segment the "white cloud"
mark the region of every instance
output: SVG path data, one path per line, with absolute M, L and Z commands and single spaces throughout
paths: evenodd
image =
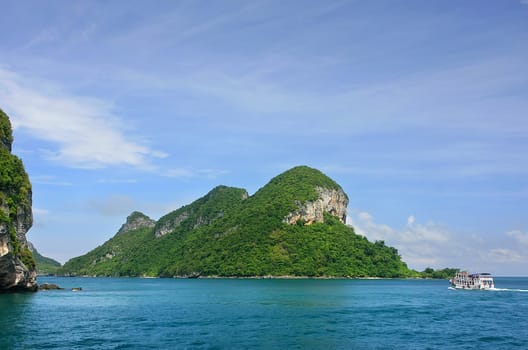
M 528 246 L 528 232 L 523 232 L 519 230 L 514 230 L 506 233 L 508 236 L 513 238 L 519 243 L 522 245 L 524 245 Z
M 449 238 L 449 233 L 445 229 L 440 226 L 433 223 L 429 223 L 424 225 L 420 224 L 415 224 L 415 219 L 412 215 L 408 219 L 407 227 L 402 231 L 401 230 L 400 239 L 404 242 L 417 242 L 421 241 L 426 242 L 446 242 Z
M 167 177 L 176 178 L 190 178 L 194 176 L 194 172 L 191 170 L 187 168 L 173 168 L 167 170 L 160 175 L 162 175 Z
M 113 195 L 108 197 L 104 198 L 93 199 L 88 202 L 87 206 L 99 214 L 105 216 L 116 216 L 123 217 L 129 214 L 137 208 L 138 204 L 135 199 L 129 196 L 125 195 Z
M 32 81 L 22 77 L 8 70 L 0 68 L 0 97 L 3 107 L 10 116 L 14 128 L 24 130 L 36 138 L 49 142 L 58 148 L 46 151 L 46 157 L 69 167 L 82 168 L 101 168 L 114 165 L 126 165 L 146 169 L 151 168 L 149 157 L 166 158 L 166 153 L 153 150 L 132 140 L 130 136 L 125 134 L 122 120 L 113 114 L 111 104 L 103 100 L 67 95 L 45 83 Z
M 133 184 L 138 183 L 138 180 L 130 178 L 120 179 L 103 179 L 103 178 L 97 180 L 97 183 L 102 184 Z
M 357 214 L 357 219 L 355 219 L 350 215 L 347 216 L 347 223 L 353 226 L 356 233 L 364 236 L 372 240 L 391 240 L 396 234 L 395 230 L 387 225 L 375 223 L 373 216 L 366 212 L 362 211 Z
M 515 263 L 528 262 L 528 257 L 516 251 L 511 249 L 501 248 L 491 249 L 489 253 L 489 258 L 493 261 L 500 262 L 504 262 L 508 263 L 511 262 Z
M 473 233 L 467 234 L 455 233 L 444 226 L 429 222 L 421 225 L 413 214 L 408 217 L 405 224 L 400 228 L 394 228 L 388 225 L 377 223 L 373 215 L 363 211 L 350 210 L 346 221 L 352 225 L 357 233 L 367 237 L 370 241 L 383 240 L 389 245 L 397 248 L 403 260 L 412 268 L 420 271 L 427 267 L 439 268 L 456 267 L 476 272 L 481 271 L 489 271 L 501 275 L 522 275 L 527 274 L 522 264 L 528 262 L 528 252 L 522 248 L 528 246 L 528 233 L 520 231 L 511 231 L 505 234 L 514 239 L 516 244 L 505 241 L 500 242 L 500 246 L 495 246 L 494 242 L 484 236 Z
M 349 216 L 349 223 L 351 223 L 357 233 L 366 236 L 370 241 L 381 240 L 398 249 L 404 261 L 408 263 L 411 268 L 422 270 L 426 267 L 430 267 L 441 268 L 450 266 L 454 266 L 461 261 L 460 256 L 466 253 L 466 247 L 455 248 L 456 244 L 448 230 L 442 226 L 431 222 L 426 224 L 419 224 L 414 216 L 410 215 L 407 219 L 406 225 L 399 229 L 396 229 L 388 225 L 375 222 L 374 218 L 371 214 L 364 212 L 360 212 L 353 217 Z
M 48 185 L 55 186 L 71 186 L 74 184 L 70 182 L 58 179 L 54 176 L 46 175 L 33 175 L 35 176 L 31 176 L 31 182 L 34 184 Z
M 216 169 L 199 169 L 195 170 L 188 168 L 173 168 L 159 173 L 163 176 L 173 178 L 198 178 L 215 179 L 230 172 L 228 170 Z

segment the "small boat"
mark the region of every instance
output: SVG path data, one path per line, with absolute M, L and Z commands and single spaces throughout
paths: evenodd
M 462 271 L 456 273 L 454 277 L 450 279 L 451 286 L 457 289 L 480 290 L 488 290 L 494 288 L 494 282 L 493 278 L 490 273 L 480 273 L 470 274 L 466 271 Z

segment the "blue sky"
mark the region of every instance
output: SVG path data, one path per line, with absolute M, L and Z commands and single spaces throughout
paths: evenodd
M 16 133 L 13 151 L 23 160 L 32 181 L 35 224 L 27 236 L 41 252 L 62 262 L 91 250 L 114 235 L 129 213 L 138 209 L 155 219 L 204 195 L 219 184 L 246 188 L 252 194 L 276 175 L 300 163 L 320 169 L 341 184 L 350 198 L 348 215 L 357 232 L 372 240 L 381 239 L 396 247 L 412 268 L 453 266 L 505 275 L 528 275 L 528 0 L 446 1 L 156 1 L 51 1 L 3 2 L 0 29 L 0 106 L 10 117 Z

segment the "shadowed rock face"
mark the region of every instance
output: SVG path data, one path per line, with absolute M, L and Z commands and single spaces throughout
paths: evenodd
M 321 187 L 317 187 L 316 189 L 319 195 L 317 200 L 303 203 L 297 202 L 298 208 L 295 212 L 290 213 L 284 218 L 284 222 L 290 224 L 296 224 L 300 219 L 308 225 L 315 222 L 324 223 L 324 213 L 327 213 L 338 218 L 342 223 L 346 223 L 346 210 L 348 203 L 348 199 L 345 193 L 340 189 L 329 189 Z
M 31 205 L 32 199 L 31 184 L 20 159 L 11 154 L 12 133 L 9 119 L 0 108 L 0 291 L 23 290 L 35 291 L 37 289 L 35 264 L 27 243 L 26 234 L 32 225 L 33 221 Z

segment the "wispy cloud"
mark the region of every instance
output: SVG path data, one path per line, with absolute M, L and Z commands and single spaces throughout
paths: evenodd
M 48 150 L 46 157 L 69 167 L 82 168 L 101 168 L 116 165 L 124 165 L 146 169 L 151 167 L 151 158 L 166 157 L 165 153 L 151 149 L 132 140 L 132 136 L 126 134 L 123 120 L 113 113 L 111 103 L 97 99 L 69 95 L 48 87 L 45 83 L 35 86 L 35 82 L 8 70 L 0 68 L 0 97 L 4 108 L 10 115 L 12 123 L 15 129 L 22 129 L 37 138 L 51 143 L 55 148 Z
M 509 263 L 524 263 L 528 262 L 528 256 L 522 254 L 517 251 L 511 249 L 501 248 L 494 249 L 490 249 L 488 257 L 493 261 Z
M 281 64 L 270 64 L 273 60 L 255 60 L 251 73 L 229 70 L 222 66 L 204 67 L 187 80 L 190 88 L 205 96 L 220 98 L 237 107 L 252 113 L 303 113 L 303 125 L 310 126 L 323 115 L 329 119 L 319 130 L 357 132 L 383 129 L 432 126 L 445 130 L 460 129 L 517 133 L 526 128 L 518 123 L 522 116 L 511 110 L 511 106 L 527 104 L 507 95 L 507 91 L 516 89 L 524 84 L 524 78 L 517 72 L 525 70 L 523 61 L 509 58 L 491 58 L 477 62 L 456 65 L 447 69 L 413 74 L 390 80 L 378 82 L 366 81 L 360 86 L 344 86 L 339 90 L 329 87 L 330 82 L 321 79 L 318 89 L 311 89 L 299 84 L 302 88 L 290 89 L 284 75 L 291 81 L 302 82 L 310 71 L 321 71 L 319 62 L 304 63 L 305 67 L 301 71 L 295 65 L 296 59 L 283 56 L 280 60 Z M 265 124 L 277 128 L 278 119 L 271 125 L 269 118 L 264 118 Z M 496 119 L 496 114 L 502 107 L 504 112 L 501 119 Z M 292 70 L 297 71 L 296 75 L 287 74 Z M 491 110 L 485 106 L 494 106 Z
M 133 211 L 138 207 L 137 201 L 133 198 L 129 196 L 125 195 L 114 195 L 106 197 L 94 199 L 87 201 L 87 207 L 99 214 L 103 216 L 118 216 L 122 217 L 127 215 Z
M 159 174 L 166 177 L 175 178 L 186 178 L 188 179 L 193 178 L 200 178 L 215 179 L 223 175 L 230 173 L 228 170 L 216 169 L 203 169 L 181 168 L 171 168 L 164 171 L 160 170 Z
M 412 215 L 407 218 L 407 223 L 403 228 L 397 229 L 385 224 L 381 224 L 376 222 L 371 214 L 364 212 L 358 212 L 349 217 L 349 222 L 355 229 L 356 233 L 360 234 L 366 237 L 370 240 L 382 240 L 397 247 L 405 261 L 413 268 L 422 269 L 428 266 L 440 266 L 448 262 L 445 261 L 445 254 L 441 252 L 451 238 L 449 232 L 443 227 L 434 223 L 420 224 L 416 222 L 416 218 Z
M 134 184 L 138 183 L 138 180 L 137 179 L 127 178 L 119 179 L 121 178 L 107 179 L 102 178 L 97 180 L 97 183 L 102 184 Z
M 56 176 L 48 175 L 33 175 L 35 176 L 31 176 L 31 182 L 35 184 L 47 185 L 56 186 L 71 186 L 74 184 L 71 182 L 58 179 Z
M 528 247 L 528 232 L 524 232 L 519 230 L 514 230 L 506 233 L 506 235 L 513 238 L 520 244 Z
M 397 247 L 404 261 L 408 263 L 411 268 L 422 270 L 426 267 L 442 268 L 447 267 L 456 267 L 478 271 L 485 269 L 498 272 L 502 269 L 503 274 L 526 273 L 522 271 L 508 271 L 512 267 L 509 263 L 528 262 L 528 251 L 521 249 L 528 245 L 528 234 L 520 231 L 507 232 L 507 236 L 513 238 L 513 242 L 502 241 L 498 247 L 478 234 L 457 234 L 446 227 L 432 222 L 424 224 L 419 223 L 413 215 L 408 216 L 406 225 L 399 228 L 395 228 L 385 224 L 378 223 L 371 214 L 361 211 L 350 210 L 348 219 L 348 223 L 352 225 L 357 233 L 366 237 L 370 240 L 384 240 L 387 244 Z M 493 265 L 492 263 L 501 263 Z

